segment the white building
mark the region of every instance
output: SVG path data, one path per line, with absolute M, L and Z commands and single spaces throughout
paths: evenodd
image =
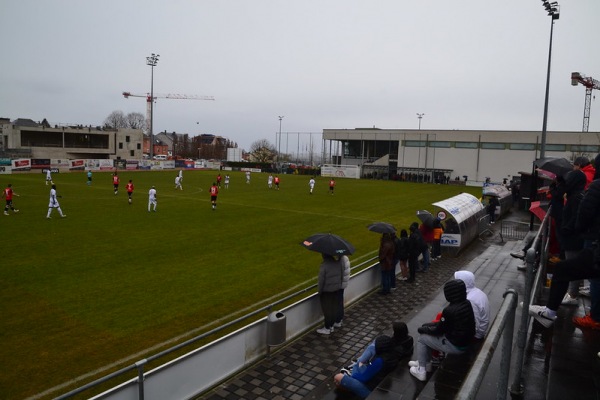
M 532 162 L 540 156 L 542 138 L 540 131 L 491 131 L 433 130 L 409 130 L 366 128 L 355 129 L 324 129 L 323 134 L 325 163 L 362 166 L 362 176 L 372 176 L 387 179 L 402 174 L 422 175 L 426 181 L 433 181 L 433 176 L 464 180 L 465 175 L 469 180 L 482 181 L 489 177 L 492 181 L 499 182 L 523 172 L 532 172 Z M 591 161 L 600 151 L 600 132 L 546 132 L 545 157 L 564 157 L 571 160 L 580 155 L 587 156 Z

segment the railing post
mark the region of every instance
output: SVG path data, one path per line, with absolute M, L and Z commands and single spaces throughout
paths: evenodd
M 504 293 L 503 297 L 506 298 L 506 296 L 510 294 L 514 296 L 514 301 L 510 303 L 511 306 L 509 310 L 509 314 L 503 332 L 503 343 L 501 357 L 500 372 L 497 395 L 497 400 L 502 400 L 506 399 L 506 395 L 508 388 L 511 363 L 512 349 L 516 309 L 518 301 L 518 293 L 513 289 L 509 289 Z
M 138 371 L 138 400 L 144 400 L 144 366 L 147 362 L 147 359 L 143 359 L 135 363 L 135 365 Z

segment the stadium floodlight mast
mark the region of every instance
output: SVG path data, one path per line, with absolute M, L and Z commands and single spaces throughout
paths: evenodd
M 277 161 L 279 165 L 279 168 L 281 168 L 280 159 L 281 138 L 282 128 L 282 118 L 283 120 L 284 116 L 278 116 L 279 122 L 279 137 L 278 146 Z
M 421 121 L 422 117 L 426 114 L 422 113 L 416 113 L 417 116 L 419 121 L 418 128 L 420 131 L 421 129 Z
M 154 145 L 153 132 L 153 105 L 154 101 L 153 90 L 153 69 L 157 64 L 159 59 L 159 55 L 152 52 L 150 57 L 146 57 L 146 62 L 148 66 L 151 66 L 151 81 L 150 104 L 150 115 L 149 138 L 149 145 L 150 143 L 149 156 L 150 160 L 154 159 L 153 158 L 153 149 Z
M 547 130 L 548 104 L 549 100 L 549 89 L 550 79 L 551 61 L 552 49 L 553 29 L 554 21 L 559 19 L 560 9 L 558 2 L 554 1 L 550 2 L 546 0 L 542 0 L 542 3 L 549 16 L 551 16 L 551 24 L 549 48 L 548 57 L 547 76 L 546 80 L 545 97 L 543 121 L 540 150 L 540 154 L 539 158 L 545 158 L 545 153 Z

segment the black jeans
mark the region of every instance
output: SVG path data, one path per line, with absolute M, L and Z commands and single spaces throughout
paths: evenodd
M 591 279 L 600 278 L 600 269 L 595 268 L 594 263 L 594 250 L 587 248 L 582 250 L 573 258 L 561 261 L 555 264 L 547 307 L 548 308 L 556 311 L 560 305 L 564 296 L 568 290 L 569 282 L 575 280 Z

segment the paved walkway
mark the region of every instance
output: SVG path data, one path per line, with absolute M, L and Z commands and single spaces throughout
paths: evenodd
M 231 399 L 339 399 L 348 397 L 336 395 L 332 376 L 359 354 L 373 338 L 383 333 L 389 333 L 391 321 L 398 319 L 408 321 L 418 312 L 429 305 L 440 291 L 444 283 L 453 276 L 454 271 L 465 268 L 468 264 L 482 255 L 489 246 L 501 246 L 499 234 L 495 232 L 486 241 L 476 240 L 457 257 L 446 257 L 434 262 L 427 273 L 418 273 L 416 282 L 412 285 L 398 280 L 398 289 L 387 296 L 372 293 L 347 309 L 343 327 L 330 336 L 323 336 L 311 331 L 273 353 L 270 359 L 263 360 L 198 398 L 208 400 Z M 600 331 L 583 332 L 572 325 L 571 320 L 572 314 L 583 313 L 585 302 L 578 307 L 561 308 L 556 327 L 542 336 L 532 334 L 525 369 L 525 388 L 524 399 L 600 399 L 600 359 L 595 355 L 600 349 Z M 511 242 L 503 247 L 502 277 L 496 280 L 504 280 L 494 291 L 503 290 L 507 286 L 522 285 L 521 273 L 516 271 L 516 261 L 507 255 L 511 248 L 520 248 L 519 242 Z M 477 398 L 495 398 L 494 377 L 487 377 Z M 414 398 L 417 392 L 413 391 L 411 395 L 378 390 L 377 398 Z M 488 267 L 487 273 L 492 274 L 497 270 Z M 430 395 L 437 399 L 434 388 Z M 544 374 L 544 369 L 550 370 L 550 375 Z M 548 353 L 552 348 L 554 352 L 551 358 Z M 499 229 L 500 224 L 496 224 L 492 230 Z M 554 346 L 547 345 L 553 338 Z M 422 398 L 429 398 L 425 391 Z M 411 330 L 415 338 L 419 335 Z

